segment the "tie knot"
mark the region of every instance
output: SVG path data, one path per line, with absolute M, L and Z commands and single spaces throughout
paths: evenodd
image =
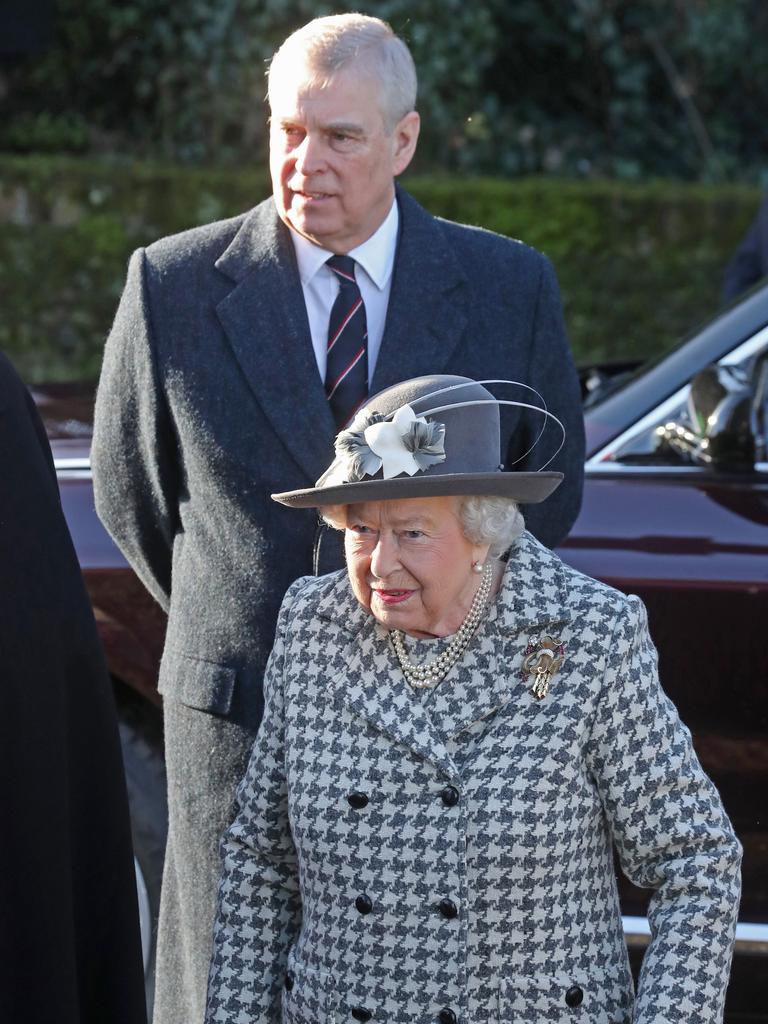
M 327 266 L 336 274 L 342 286 L 346 283 L 356 284 L 355 271 L 355 261 L 350 255 L 333 255 L 326 262 Z

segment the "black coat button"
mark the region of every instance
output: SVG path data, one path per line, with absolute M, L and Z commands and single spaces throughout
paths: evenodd
M 445 918 L 452 919 L 458 915 L 458 909 L 455 903 L 449 898 L 445 897 L 439 902 L 438 907 L 439 911 Z
M 351 1010 L 351 1015 L 356 1021 L 366 1022 L 370 1020 L 372 1016 L 372 1012 L 364 1007 L 356 1007 Z
M 360 810 L 366 807 L 369 802 L 369 797 L 365 794 L 361 792 L 353 792 L 348 795 L 347 800 L 351 807 L 356 810 Z
M 457 1024 L 457 1017 L 455 1012 L 449 1008 L 443 1008 L 438 1015 L 439 1024 Z
M 448 785 L 442 790 L 440 795 L 443 803 L 446 807 L 454 807 L 459 802 L 460 796 L 459 792 L 453 785 Z
M 370 897 L 366 894 L 360 894 L 355 901 L 355 907 L 363 915 L 370 913 L 373 909 L 373 905 Z
M 287 973 L 284 981 L 284 985 L 285 989 L 289 992 L 293 989 L 294 985 L 294 977 L 292 973 Z
M 568 1007 L 573 1008 L 580 1006 L 583 1001 L 584 995 L 583 991 L 580 986 L 575 985 L 570 987 L 569 987 L 565 994 L 565 1001 Z

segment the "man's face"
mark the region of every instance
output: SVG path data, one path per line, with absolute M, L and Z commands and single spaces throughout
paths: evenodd
M 420 121 L 415 111 L 406 115 L 391 133 L 386 133 L 378 100 L 379 89 L 373 79 L 350 68 L 337 73 L 324 88 L 310 84 L 306 68 L 293 75 L 281 70 L 271 87 L 270 169 L 276 207 L 283 221 L 314 243 L 337 254 L 345 254 L 370 238 L 385 219 L 394 198 L 394 177 L 406 168 L 415 150 Z

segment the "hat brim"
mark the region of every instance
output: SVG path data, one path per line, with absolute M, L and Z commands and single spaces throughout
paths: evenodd
M 272 499 L 289 507 L 304 508 L 382 500 L 394 500 L 423 497 L 462 496 L 470 495 L 507 497 L 523 504 L 539 503 L 551 495 L 563 479 L 563 473 L 551 471 L 529 473 L 521 472 L 467 473 L 405 477 L 401 476 L 390 479 L 371 479 L 358 482 L 340 484 L 322 488 L 317 487 L 271 494 Z

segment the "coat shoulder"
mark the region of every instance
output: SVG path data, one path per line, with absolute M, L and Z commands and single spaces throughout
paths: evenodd
M 14 366 L 4 353 L 0 352 L 0 409 L 13 405 L 21 404 L 25 397 L 25 387 Z
M 627 594 L 574 568 L 526 531 L 519 543 L 517 557 L 522 559 L 529 588 L 534 589 L 537 581 L 553 580 L 552 599 L 560 608 L 564 616 L 575 622 L 614 623 L 621 618 L 632 618 L 634 613 L 639 613 L 641 618 L 645 620 L 645 609 L 639 597 Z
M 312 622 L 316 619 L 324 619 L 348 624 L 360 614 L 365 615 L 352 592 L 346 569 L 342 569 L 319 577 L 307 576 L 297 579 L 286 592 L 283 605 L 292 621 L 298 620 L 304 623 Z
M 161 238 L 147 247 L 145 251 L 147 262 L 159 275 L 171 273 L 178 268 L 185 271 L 193 264 L 201 262 L 207 265 L 213 262 L 226 251 L 243 227 L 249 228 L 256 235 L 268 225 L 272 225 L 276 217 L 274 203 L 270 198 L 255 207 L 236 216 L 196 227 Z
M 442 250 L 451 252 L 460 265 L 467 279 L 474 282 L 481 282 L 486 291 L 489 287 L 488 267 L 494 267 L 493 279 L 501 294 L 509 296 L 507 291 L 509 283 L 513 283 L 513 295 L 517 298 L 524 296 L 530 302 L 535 302 L 544 281 L 556 281 L 554 267 L 546 256 L 522 241 L 497 234 L 487 229 L 435 218 L 436 225 L 443 235 Z
M 569 565 L 558 558 L 569 597 L 575 604 L 577 609 L 586 606 L 617 614 L 628 607 L 636 605 L 640 600 L 637 596 L 627 594 L 601 581 L 587 575 Z
M 402 189 L 398 189 L 398 199 L 403 220 L 403 229 L 415 233 L 424 245 L 438 245 L 441 251 L 452 252 L 469 276 L 479 273 L 481 280 L 488 282 L 487 267 L 491 265 L 514 275 L 517 283 L 528 277 L 538 282 L 544 270 L 552 265 L 547 257 L 523 241 L 499 234 L 483 227 L 461 223 L 430 214 L 415 199 Z
M 549 262 L 546 256 L 522 240 L 499 234 L 483 227 L 454 222 L 437 216 L 435 220 L 452 244 L 484 257 L 501 258 L 529 264 L 533 267 L 540 267 Z
M 146 248 L 146 256 L 149 264 L 159 272 L 171 271 L 178 265 L 188 266 L 191 261 L 204 260 L 224 251 L 234 238 L 248 216 L 249 211 L 231 218 L 196 227 L 159 239 Z

